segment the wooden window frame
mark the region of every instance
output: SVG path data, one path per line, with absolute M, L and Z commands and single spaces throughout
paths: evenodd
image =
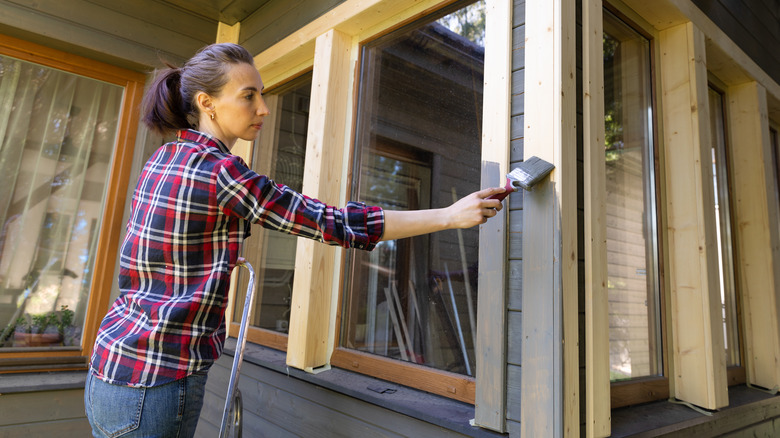
M 662 49 L 676 57 L 680 65 L 687 65 L 686 71 L 695 72 L 695 77 L 679 78 L 677 85 L 687 82 L 689 89 L 694 89 L 695 101 L 691 97 L 690 104 L 700 101 L 702 84 L 706 85 L 706 69 L 714 73 L 726 86 L 730 96 L 737 90 L 742 94 L 736 98 L 729 97 L 730 104 L 749 109 L 745 120 L 734 120 L 739 108 L 729 109 L 730 142 L 740 135 L 747 135 L 752 146 L 753 159 L 736 165 L 737 173 L 742 173 L 735 185 L 747 195 L 748 188 L 769 187 L 768 170 L 750 173 L 744 163 L 763 162 L 767 168 L 768 140 L 769 131 L 766 120 L 780 114 L 780 86 L 763 71 L 705 15 L 688 0 L 664 0 L 653 2 L 638 0 L 623 0 L 620 6 L 649 24 L 653 33 L 662 34 Z M 747 345 L 757 341 L 757 330 L 746 329 L 742 336 L 746 341 L 742 352 L 744 368 L 718 366 L 717 349 L 711 338 L 700 340 L 710 353 L 701 365 L 708 366 L 707 373 L 710 384 L 701 385 L 690 393 L 700 401 L 694 401 L 680 387 L 690 384 L 703 369 L 683 369 L 676 358 L 665 373 L 675 376 L 674 397 L 698 404 L 704 399 L 710 409 L 728 404 L 726 386 L 740 381 L 776 390 L 780 370 L 770 364 L 768 356 L 777 355 L 780 342 L 776 336 L 780 311 L 778 303 L 778 250 L 779 235 L 780 209 L 776 200 L 763 201 L 769 196 L 753 195 L 761 200 L 759 207 L 764 213 L 739 213 L 744 220 L 756 220 L 752 237 L 738 236 L 740 257 L 754 252 L 753 261 L 763 256 L 755 275 L 744 272 L 749 260 L 739 259 L 738 301 L 742 302 L 742 319 L 746 322 L 752 316 L 750 298 L 745 282 L 746 277 L 755 279 L 753 308 L 766 308 L 759 320 L 763 330 L 774 335 L 763 337 L 763 357 L 756 357 Z M 595 69 L 596 60 L 589 64 L 586 60 L 590 49 L 592 58 L 599 56 L 594 47 L 601 43 L 592 34 L 598 26 L 593 17 L 598 13 L 584 13 L 583 26 L 585 111 L 585 162 L 586 184 L 599 184 L 599 169 L 588 155 L 588 148 L 600 140 L 597 134 L 599 107 L 587 99 L 588 91 L 598 93 L 601 86 L 589 82 L 587 77 L 600 78 Z M 669 87 L 660 89 L 665 98 L 657 108 L 662 112 L 665 122 L 659 126 L 659 138 L 665 138 L 660 155 L 666 166 L 660 169 L 659 178 L 665 178 L 668 187 L 670 179 L 679 177 L 668 163 L 676 158 L 670 154 L 669 135 L 664 135 L 664 129 L 676 132 L 680 126 L 670 122 L 674 97 L 666 96 L 676 91 Z M 611 393 L 630 404 L 646 401 L 640 393 L 651 394 L 669 390 L 670 382 L 659 379 L 647 378 L 633 386 L 623 383 L 612 384 Z M 603 361 L 605 342 L 597 340 L 586 345 L 586 412 L 600 412 L 594 402 L 603 391 L 603 386 L 590 385 L 594 375 L 588 368 L 595 368 L 601 355 Z M 669 247 L 662 252 L 662 277 L 672 277 L 674 243 L 669 241 L 674 224 L 668 211 L 660 217 L 663 224 L 661 241 Z M 599 236 L 599 199 L 588 201 L 586 192 L 586 236 Z M 590 309 L 586 309 L 586 336 L 598 337 L 598 328 L 588 324 L 588 315 L 595 321 L 604 314 L 602 306 L 595 305 Z M 717 320 L 713 312 L 701 322 L 714 334 Z M 599 241 L 590 249 L 586 238 L 586 251 L 596 259 L 600 258 Z M 671 354 L 686 347 L 676 341 L 676 345 L 665 344 L 665 353 Z M 667 284 L 663 290 L 663 296 L 671 296 L 672 286 Z M 684 130 L 700 135 L 689 127 L 699 121 L 694 118 Z M 675 335 L 675 324 L 665 323 L 665 327 L 672 330 L 670 338 Z M 592 428 L 593 414 L 588 414 L 586 428 Z M 586 278 L 598 278 L 599 272 L 586 272 Z M 595 5 L 584 3 L 583 11 L 595 9 Z M 762 228 L 770 230 L 769 237 L 756 231 Z M 686 45 L 692 47 L 692 52 L 680 55 L 680 50 L 687 50 Z M 675 317 L 668 304 L 665 311 Z M 763 378 L 762 384 L 756 383 L 760 373 Z M 589 436 L 602 436 L 603 430 Z M 659 75 L 672 75 L 668 70 Z M 595 207 L 589 211 L 587 207 L 589 203 Z M 743 219 L 733 219 L 742 225 Z M 674 277 L 666 283 L 675 282 Z
M 722 99 L 725 142 L 727 161 L 725 165 L 729 168 L 726 177 L 728 182 L 731 234 L 731 248 L 733 260 L 733 268 L 735 295 L 735 302 L 737 317 L 737 328 L 740 348 L 739 353 L 739 365 L 733 366 L 727 366 L 727 380 L 728 386 L 732 386 L 746 383 L 745 352 L 744 322 L 742 304 L 743 295 L 741 291 L 737 255 L 738 240 L 735 231 L 737 224 L 733 213 L 735 201 L 732 187 L 734 183 L 731 167 L 733 159 L 729 122 L 729 107 L 728 102 L 729 96 L 728 87 L 711 72 L 708 76 L 708 86 L 721 95 Z
M 38 371 L 86 369 L 99 324 L 109 306 L 115 263 L 123 227 L 122 219 L 131 169 L 140 114 L 138 110 L 142 98 L 145 79 L 143 74 L 0 34 L 0 54 L 52 68 L 121 86 L 124 90 L 113 155 L 108 178 L 96 253 L 89 299 L 86 312 L 80 348 L 56 350 L 0 353 L 0 371 Z
M 477 375 L 473 378 L 366 354 L 337 348 L 338 311 L 343 280 L 344 250 L 302 239 L 298 241 L 291 316 L 288 336 L 263 333 L 247 338 L 277 348 L 287 350 L 287 365 L 311 372 L 326 370 L 331 364 L 407 385 L 476 405 L 476 424 L 499 431 L 505 431 L 506 394 L 505 295 L 505 239 L 493 238 L 495 245 L 480 245 L 480 261 L 501 261 L 500 268 L 480 276 L 477 340 Z M 347 0 L 255 57 L 255 63 L 268 90 L 313 68 L 311 107 L 316 109 L 310 117 L 305 168 L 302 192 L 334 205 L 342 205 L 348 199 L 355 114 L 358 59 L 361 45 L 451 4 L 455 0 Z M 508 170 L 511 79 L 512 0 L 487 0 L 487 15 L 484 98 L 502 104 L 484 105 L 482 163 L 493 163 L 488 180 L 483 171 L 482 187 L 500 184 Z M 479 229 L 481 234 L 490 232 L 492 236 L 505 236 L 504 212 Z M 491 311 L 489 318 L 482 314 Z
M 661 339 L 661 375 L 643 377 L 620 382 L 609 382 L 608 375 L 609 395 L 605 397 L 604 383 L 593 390 L 602 400 L 607 398 L 611 409 L 619 407 L 669 398 L 669 367 L 668 344 L 669 322 L 667 316 L 669 308 L 668 301 L 668 286 L 663 272 L 667 262 L 665 255 L 664 220 L 665 215 L 663 191 L 662 146 L 661 136 L 663 131 L 661 120 L 663 109 L 660 105 L 659 92 L 661 88 L 660 77 L 658 73 L 659 60 L 658 33 L 641 17 L 624 4 L 617 1 L 608 2 L 604 1 L 602 9 L 610 12 L 648 40 L 650 45 L 650 62 L 652 90 L 651 100 L 654 112 L 653 123 L 653 168 L 656 182 L 655 193 L 657 228 L 655 239 L 657 243 L 657 261 L 659 300 L 659 319 Z M 593 169 L 591 173 L 592 177 L 606 178 L 600 173 L 605 172 L 603 161 L 603 151 L 598 151 L 599 147 L 603 148 L 603 140 L 599 141 L 592 136 L 585 144 L 586 150 L 598 149 L 588 161 L 600 160 L 587 166 Z M 603 257 L 602 261 L 593 263 L 594 268 L 586 269 L 586 276 L 594 269 L 601 269 L 600 262 L 606 267 L 606 236 L 602 248 L 595 249 L 596 243 L 590 243 L 595 247 L 590 252 L 593 257 Z M 592 321 L 608 321 L 607 297 L 603 297 L 605 303 L 598 309 L 594 309 L 591 317 Z M 596 357 L 601 354 L 608 370 L 609 366 L 608 350 L 609 346 L 608 340 L 605 345 L 597 345 L 592 348 L 602 348 L 600 353 L 595 350 L 592 354 Z M 593 57 L 599 56 L 592 63 L 602 62 L 603 53 L 600 40 L 593 39 Z M 602 107 L 598 113 L 596 109 L 584 110 L 595 112 L 592 123 L 604 124 L 604 111 Z M 594 78 L 592 88 L 598 88 L 603 94 L 603 70 L 599 68 L 600 76 Z M 594 224 L 599 223 L 594 217 L 605 213 L 593 207 L 585 216 Z M 598 193 L 605 193 L 606 189 L 602 187 L 601 192 L 592 191 L 586 195 L 595 199 L 602 203 L 606 202 L 598 197 Z M 601 406 L 601 424 L 604 423 L 604 407 Z M 586 233 L 594 233 L 586 223 Z M 602 20 L 601 14 L 590 20 Z M 593 400 L 594 406 L 599 402 Z M 605 136 L 601 133 L 601 140 Z

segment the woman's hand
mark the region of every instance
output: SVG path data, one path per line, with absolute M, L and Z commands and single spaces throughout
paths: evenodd
M 504 187 L 494 187 L 475 192 L 459 200 L 448 207 L 439 209 L 403 211 L 385 210 L 384 234 L 381 240 L 392 240 L 420 235 L 449 229 L 462 228 L 469 228 L 486 222 L 488 218 L 495 216 L 503 208 L 500 200 L 485 198 L 505 191 Z
M 479 224 L 483 224 L 490 218 L 495 216 L 503 207 L 502 201 L 494 199 L 485 199 L 494 194 L 502 193 L 506 190 L 501 187 L 495 187 L 478 191 L 464 197 L 448 207 L 443 209 L 448 217 L 450 222 L 447 227 L 448 229 L 463 228 L 469 228 Z

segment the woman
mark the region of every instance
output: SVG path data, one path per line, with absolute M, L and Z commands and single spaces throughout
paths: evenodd
M 300 194 L 250 170 L 240 158 L 229 153 L 237 139 L 255 140 L 269 111 L 262 97 L 263 82 L 248 51 L 235 44 L 214 44 L 201 50 L 181 68 L 163 69 L 143 98 L 143 120 L 151 129 L 163 134 L 177 132 L 177 141 L 161 146 L 144 166 L 134 194 L 126 236 L 120 251 L 119 296 L 101 323 L 94 347 L 85 392 L 86 412 L 95 436 L 193 436 L 202 405 L 207 371 L 221 353 L 225 336 L 224 317 L 230 273 L 239 258 L 241 241 L 249 235 L 251 223 L 335 245 L 371 251 L 379 240 L 392 240 L 453 228 L 466 228 L 483 223 L 501 209 L 501 201 L 484 199 L 505 190 L 497 187 L 476 192 L 443 209 L 412 211 L 387 211 L 352 201 L 340 210 Z

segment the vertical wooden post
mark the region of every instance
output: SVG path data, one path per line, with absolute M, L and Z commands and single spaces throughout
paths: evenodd
M 584 0 L 582 5 L 583 77 L 583 139 L 584 203 L 585 315 L 585 436 L 590 437 L 608 437 L 611 433 L 611 419 L 609 365 L 609 333 L 606 244 L 606 184 L 605 151 L 603 46 L 603 6 L 601 0 Z
M 347 121 L 348 101 L 347 97 L 350 85 L 352 40 L 350 36 L 332 29 L 316 39 L 306 156 L 302 192 L 333 205 L 339 202 Z M 313 372 L 315 368 L 328 365 L 334 331 L 336 306 L 333 287 L 334 270 L 336 266 L 337 248 L 306 239 L 298 239 L 292 299 L 287 356 L 287 365 Z
M 671 288 L 671 306 L 674 394 L 677 398 L 708 409 L 716 409 L 728 405 L 727 383 L 720 292 L 718 284 L 717 244 L 715 222 L 711 147 L 704 34 L 690 22 L 662 30 L 660 35 L 663 106 L 669 256 L 668 277 Z
M 523 323 L 521 435 L 532 437 L 580 436 L 579 405 L 577 240 L 576 177 L 576 45 L 575 0 L 530 0 L 526 2 L 525 91 L 526 106 L 535 108 L 525 114 L 525 157 L 537 156 L 556 165 L 549 181 L 524 194 L 523 253 L 523 286 L 522 301 Z
M 729 88 L 727 92 L 729 144 L 732 152 L 729 156 L 732 173 L 733 209 L 737 247 L 739 275 L 745 345 L 745 364 L 748 383 L 770 389 L 777 388 L 780 384 L 780 328 L 778 323 L 780 300 L 777 293 L 780 260 L 778 256 L 778 207 L 772 190 L 775 186 L 771 147 L 769 136 L 768 113 L 766 89 L 754 81 Z
M 478 327 L 475 345 L 476 365 L 475 422 L 479 426 L 502 432 L 506 431 L 506 330 L 507 310 L 505 280 L 506 276 L 506 209 L 480 228 L 479 267 L 477 321 Z M 481 187 L 489 187 L 503 184 L 508 169 L 510 136 L 511 56 L 512 45 L 511 36 L 512 0 L 488 0 L 486 16 L 484 107 L 482 148 L 483 167 Z

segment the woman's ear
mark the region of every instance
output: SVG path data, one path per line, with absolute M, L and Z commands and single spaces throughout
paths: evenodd
M 199 113 L 204 114 L 208 114 L 214 111 L 213 101 L 209 95 L 201 91 L 196 94 L 196 98 L 195 100 L 198 107 Z

